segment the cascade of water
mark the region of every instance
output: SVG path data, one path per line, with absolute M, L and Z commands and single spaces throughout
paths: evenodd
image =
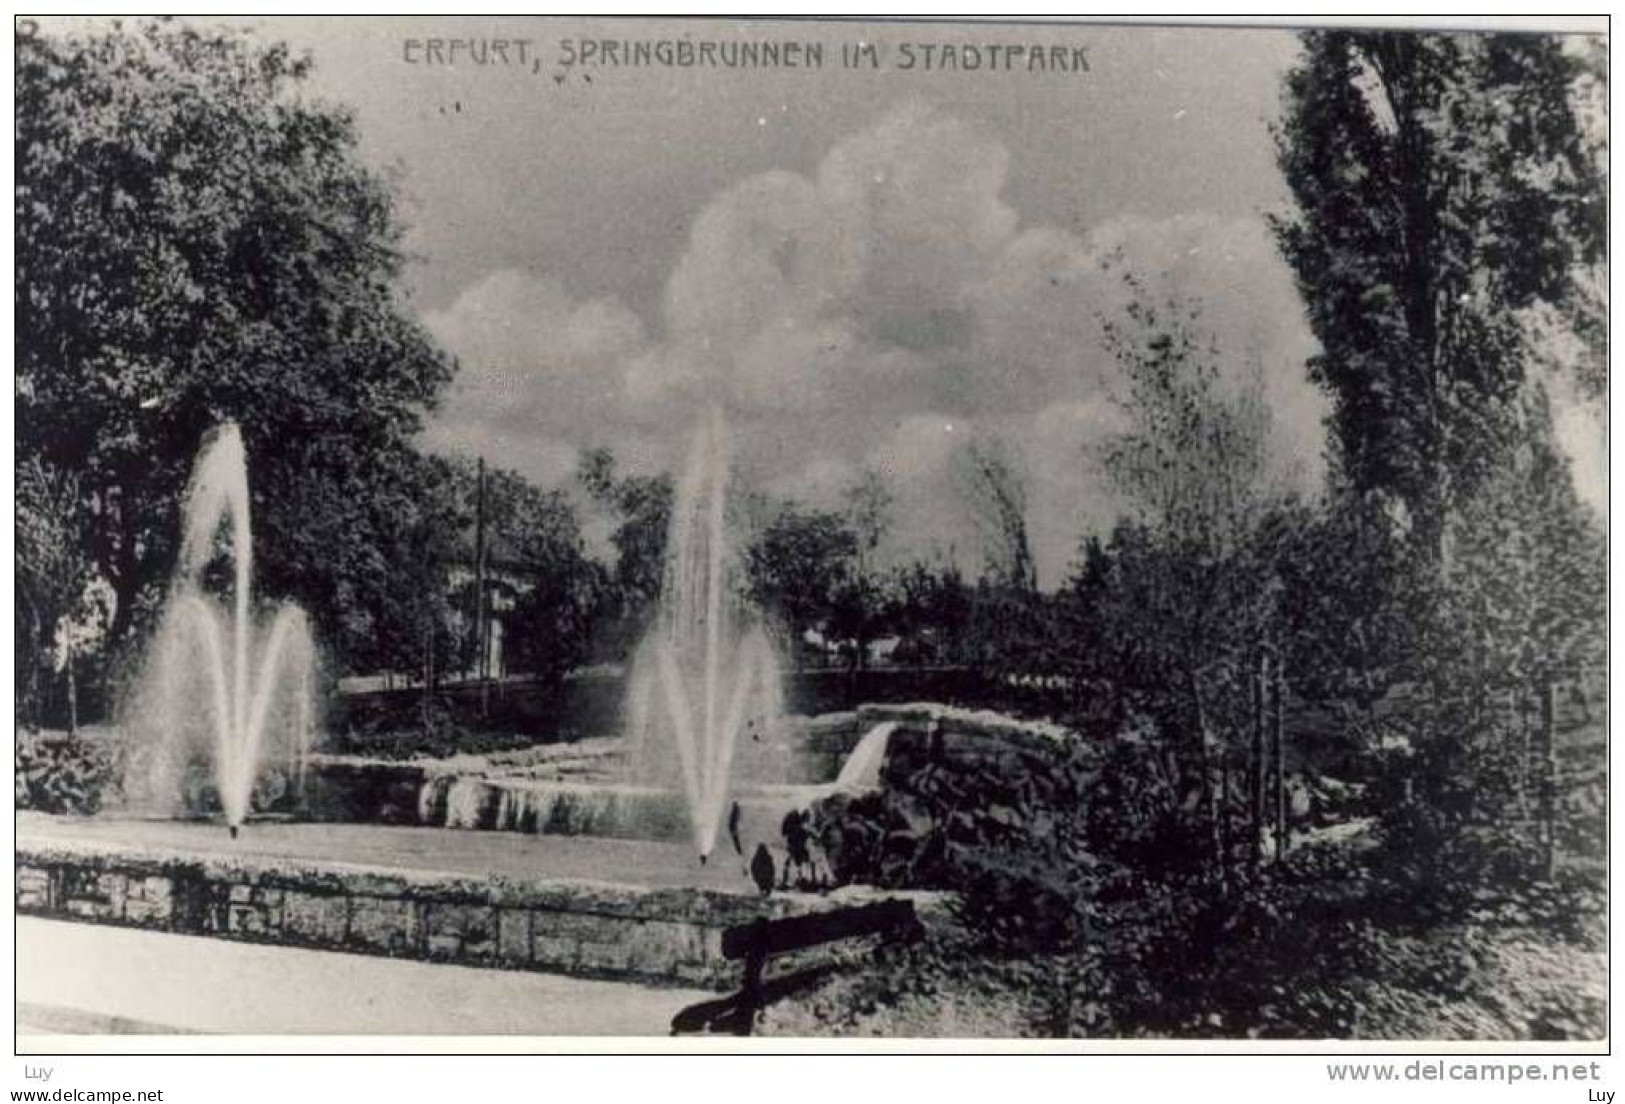
M 288 764 L 290 784 L 298 785 L 314 738 L 314 649 L 305 613 L 291 604 L 277 608 L 266 626 L 256 625 L 252 604 L 253 561 L 246 456 L 239 427 L 226 422 L 204 442 L 184 502 L 182 543 L 170 593 L 125 727 L 140 746 L 133 758 L 137 775 L 126 782 L 134 792 L 173 806 L 181 796 L 187 763 L 200 756 L 209 760 L 221 808 L 234 836 L 248 814 L 263 766 L 275 756 Z M 231 535 L 232 600 L 229 612 L 208 595 L 204 582 L 222 524 Z
M 743 573 L 728 533 L 727 486 L 730 459 L 722 412 L 716 408 L 696 432 L 674 496 L 657 622 L 634 656 L 627 713 L 633 777 L 640 781 L 679 788 L 684 797 L 695 847 L 703 861 L 712 852 L 729 799 L 740 738 L 746 731 L 759 742 L 777 730 L 780 707 L 780 674 L 776 655 L 745 594 Z
M 879 788 L 880 776 L 890 738 L 898 727 L 897 721 L 875 724 L 859 741 L 848 757 L 831 787 L 833 792 L 852 794 L 860 793 Z

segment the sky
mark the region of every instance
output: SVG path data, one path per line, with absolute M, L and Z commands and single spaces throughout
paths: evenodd
M 1124 291 L 1108 259 L 1200 304 L 1216 339 L 1226 387 L 1261 388 L 1270 406 L 1272 477 L 1309 494 L 1322 480 L 1326 401 L 1303 372 L 1315 345 L 1264 218 L 1288 208 L 1267 127 L 1278 114 L 1280 78 L 1296 57 L 1292 34 L 1270 30 L 705 21 L 307 18 L 248 21 L 314 57 L 311 93 L 355 110 L 364 156 L 399 182 L 408 232 L 408 302 L 461 368 L 424 438 L 428 448 L 480 454 L 548 486 L 567 485 L 582 447 L 609 446 L 626 471 L 673 470 L 703 410 L 724 406 L 741 476 L 753 489 L 831 507 L 863 468 L 881 471 L 897 493 L 892 555 L 952 555 L 974 570 L 980 547 L 960 472 L 966 444 L 995 437 L 1015 449 L 1028 481 L 1032 539 L 1043 585 L 1063 580 L 1083 534 L 1107 530 L 1119 510 L 1099 455 L 1123 423 L 1124 379 L 1103 347 L 1101 325 L 1122 317 Z M 740 69 L 563 65 L 603 40 L 821 44 L 821 68 Z M 993 46 L 1084 47 L 1087 71 L 923 70 L 924 47 Z M 879 69 L 845 68 L 842 50 L 875 49 Z

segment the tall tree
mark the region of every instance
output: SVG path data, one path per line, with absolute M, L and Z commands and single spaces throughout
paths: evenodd
M 859 544 L 845 517 L 838 513 L 804 508 L 787 502 L 776 511 L 747 552 L 747 565 L 754 598 L 760 605 L 775 612 L 789 632 L 798 666 L 802 655 L 802 638 L 806 629 L 817 628 L 827 632 L 842 591 L 850 584 Z
M 1002 438 L 992 437 L 972 441 L 960 449 L 956 457 L 956 474 L 982 540 L 988 579 L 1023 594 L 1036 590 L 1036 569 L 1028 533 L 1028 477 L 1018 452 Z
M 851 573 L 837 601 L 838 615 L 846 636 L 853 641 L 853 661 L 858 670 L 866 666 L 871 642 L 882 632 L 888 611 L 887 587 L 879 566 L 879 549 L 892 523 L 895 495 L 884 474 L 866 466 L 843 491 L 843 509 L 847 525 L 855 539 L 855 559 Z
M 611 539 L 617 553 L 611 575 L 610 614 L 615 624 L 609 643 L 619 659 L 629 654 L 651 619 L 663 585 L 664 559 L 675 489 L 670 475 L 643 476 L 618 474 L 613 454 L 607 449 L 584 450 L 578 461 L 577 478 L 593 501 L 619 519 Z
M 15 522 L 16 640 L 17 704 L 19 715 L 30 723 L 38 724 L 44 691 L 44 675 L 51 665 L 47 652 L 58 637 L 59 628 L 78 613 L 89 578 L 89 565 L 82 549 L 83 510 L 78 481 L 71 473 L 55 471 L 34 457 L 18 464 L 15 477 Z
M 1597 157 L 1575 115 L 1577 84 L 1586 73 L 1586 56 L 1553 37 L 1528 35 L 1440 35 L 1331 31 L 1304 34 L 1302 60 L 1286 79 L 1286 117 L 1277 132 L 1278 157 L 1297 210 L 1275 222 L 1276 235 L 1303 294 L 1312 328 L 1322 347 L 1309 366 L 1333 397 L 1338 452 L 1352 486 L 1402 505 L 1422 546 L 1441 556 L 1451 512 L 1498 468 L 1534 413 L 1523 400 L 1531 350 L 1521 313 L 1541 304 L 1585 317 L 1586 271 L 1603 258 L 1605 206 Z
M 178 503 L 197 444 L 208 429 L 226 418 L 242 423 L 248 453 L 262 587 L 307 602 L 327 632 L 358 611 L 332 606 L 395 566 L 380 558 L 399 472 L 421 417 L 450 376 L 451 366 L 400 302 L 401 234 L 391 187 L 361 160 L 351 114 L 300 94 L 310 62 L 247 34 L 151 22 L 87 32 L 46 33 L 20 27 L 16 41 L 16 406 L 19 453 L 77 475 L 87 514 L 85 542 L 95 569 L 118 596 L 112 634 L 123 637 L 156 596 L 176 554 Z
M 1129 383 L 1126 429 L 1103 443 L 1104 467 L 1132 513 L 1111 539 L 1119 573 L 1114 589 L 1103 556 L 1097 552 L 1074 589 L 1075 598 L 1096 604 L 1129 601 L 1116 615 L 1121 634 L 1139 643 L 1125 672 L 1149 669 L 1160 682 L 1163 718 L 1196 735 L 1193 748 L 1213 854 L 1222 861 L 1220 811 L 1227 798 L 1220 781 L 1228 744 L 1239 744 L 1250 719 L 1250 682 L 1273 604 L 1270 574 L 1256 553 L 1256 532 L 1270 502 L 1266 442 L 1269 413 L 1255 380 L 1232 385 L 1221 373 L 1221 351 L 1201 325 L 1199 308 L 1178 296 L 1160 300 L 1133 274 L 1124 275 L 1130 294 L 1125 317 L 1105 319 L 1107 345 Z
M 604 583 L 598 566 L 588 559 L 574 506 L 563 492 L 542 490 L 517 473 L 494 466 L 487 471 L 485 522 L 488 566 L 488 597 L 512 608 L 506 620 L 505 650 L 511 666 L 555 683 L 587 656 L 591 631 Z M 470 667 L 477 654 L 473 568 L 477 557 L 470 504 L 477 493 L 478 477 L 475 464 L 462 457 L 449 461 L 449 491 L 463 506 L 455 553 L 461 587 L 459 664 Z

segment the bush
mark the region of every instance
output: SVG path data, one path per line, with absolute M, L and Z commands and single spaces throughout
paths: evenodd
M 1198 780 L 1182 776 L 1176 760 L 1163 754 L 1161 747 L 1154 742 L 1126 741 L 1113 745 L 1088 796 L 1085 818 L 1089 846 L 1097 853 L 1153 881 L 1192 873 L 1212 859 L 1206 825 L 1200 813 Z
M 56 814 L 93 815 L 102 808 L 103 794 L 113 776 L 113 756 L 103 745 L 75 736 L 58 733 L 20 732 L 15 751 L 15 801 L 17 808 Z

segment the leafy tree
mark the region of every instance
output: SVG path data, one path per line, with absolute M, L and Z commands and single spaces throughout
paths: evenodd
M 1355 491 L 1377 491 L 1400 504 L 1438 559 L 1452 510 L 1498 468 L 1520 435 L 1521 396 L 1530 361 L 1529 334 L 1519 313 L 1545 303 L 1561 313 L 1582 306 L 1584 272 L 1604 257 L 1604 209 L 1597 159 L 1574 115 L 1576 82 L 1585 74 L 1584 58 L 1553 37 L 1526 35 L 1427 35 L 1356 31 L 1305 33 L 1303 61 L 1286 78 L 1287 118 L 1277 132 L 1278 159 L 1298 209 L 1274 224 L 1282 251 L 1295 272 L 1321 352 L 1311 360 L 1310 372 L 1330 390 L 1341 462 Z
M 1568 467 L 1555 446 L 1544 376 L 1554 368 L 1572 372 L 1577 393 L 1595 399 L 1605 391 L 1605 127 L 1591 125 L 1605 87 L 1602 47 L 1531 35 L 1409 35 L 1339 31 L 1306 34 L 1303 61 L 1287 78 L 1287 118 L 1277 137 L 1279 159 L 1297 209 L 1275 224 L 1279 243 L 1295 273 L 1323 351 L 1310 365 L 1333 398 L 1339 476 L 1353 501 L 1372 499 L 1398 525 L 1385 537 L 1361 518 L 1362 542 L 1396 567 L 1403 582 L 1351 587 L 1315 651 L 1338 653 L 1350 683 L 1375 691 L 1396 667 L 1413 682 L 1389 716 L 1413 741 L 1403 796 L 1384 808 L 1385 835 L 1438 871 L 1477 870 L 1457 860 L 1486 822 L 1517 836 L 1530 774 L 1530 723 L 1519 713 L 1600 653 L 1603 542 L 1594 518 L 1576 501 Z M 1373 650 L 1339 646 L 1339 629 L 1347 640 L 1372 640 Z M 1356 517 L 1328 518 L 1327 535 Z M 1548 792 L 1557 782 L 1548 766 L 1541 784 Z
M 387 181 L 362 163 L 351 113 L 300 95 L 310 62 L 246 33 L 201 30 L 160 22 L 88 32 L 17 33 L 15 181 L 18 453 L 77 476 L 86 506 L 85 548 L 118 600 L 111 635 L 122 639 L 157 598 L 175 556 L 181 495 L 197 445 L 207 430 L 226 418 L 241 422 L 248 447 L 261 588 L 308 604 L 322 632 L 350 649 L 368 626 L 367 598 L 382 580 L 393 586 L 413 565 L 395 558 L 412 498 L 410 440 L 452 370 L 398 297 L 401 228 Z
M 1104 443 L 1103 458 L 1108 475 L 1130 509 L 1129 521 L 1113 536 L 1119 571 L 1108 589 L 1103 564 L 1093 565 L 1094 579 L 1080 579 L 1082 593 L 1106 602 L 1109 622 L 1132 646 L 1125 655 L 1125 676 L 1148 683 L 1152 711 L 1170 730 L 1194 733 L 1189 743 L 1215 859 L 1222 861 L 1220 811 L 1230 795 L 1221 791 L 1221 769 L 1255 719 L 1252 685 L 1259 647 L 1270 643 L 1279 588 L 1266 561 L 1257 555 L 1256 534 L 1272 498 L 1267 479 L 1265 437 L 1269 418 L 1257 385 L 1227 386 L 1220 376 L 1221 351 L 1201 327 L 1198 307 L 1176 296 L 1160 300 L 1133 274 L 1126 275 L 1130 296 L 1124 317 L 1105 319 L 1106 341 L 1130 385 L 1125 405 L 1129 428 Z M 1262 755 L 1254 753 L 1255 778 L 1262 766 Z
M 1024 593 L 1036 590 L 1036 570 L 1027 530 L 1027 477 L 1017 452 L 1001 438 L 987 438 L 964 445 L 957 455 L 957 477 L 983 542 L 987 578 Z
M 883 632 L 888 613 L 889 597 L 886 582 L 877 562 L 879 549 L 890 526 L 895 505 L 895 495 L 882 473 L 872 468 L 865 468 L 843 492 L 843 505 L 846 522 L 854 537 L 855 558 L 853 568 L 837 596 L 836 607 L 837 631 L 842 638 L 853 640 L 853 665 L 860 670 L 866 665 L 870 642 Z
M 1415 546 L 1394 531 L 1374 497 L 1334 492 L 1320 509 L 1294 504 L 1270 511 L 1259 528 L 1259 553 L 1280 579 L 1281 595 L 1277 608 L 1281 646 L 1297 692 L 1314 700 L 1348 703 L 1366 714 L 1396 685 L 1415 678 L 1419 627 L 1414 596 L 1428 579 Z
M 658 601 L 663 582 L 664 556 L 675 490 L 669 474 L 653 476 L 618 475 L 612 453 L 607 448 L 583 451 L 576 476 L 593 501 L 620 519 L 611 539 L 618 555 L 609 580 L 610 593 L 607 602 L 607 619 L 612 626 L 609 643 L 619 657 L 628 654 L 647 626 Z
M 800 507 L 793 503 L 783 503 L 772 516 L 747 552 L 747 569 L 755 601 L 780 617 L 789 633 L 799 665 L 802 635 L 809 628 L 829 629 L 840 594 L 850 583 L 859 542 L 843 514 Z
M 82 549 L 83 505 L 76 476 L 51 469 L 36 458 L 19 463 L 15 477 L 16 595 L 16 667 L 18 678 L 17 704 L 21 715 L 37 726 L 45 689 L 44 676 L 52 664 L 48 652 L 58 635 L 58 627 L 78 614 L 91 571 Z
M 958 567 L 951 558 L 939 564 L 916 560 L 899 569 L 891 589 L 895 595 L 894 621 L 898 632 L 910 641 L 912 653 L 919 659 L 958 663 L 965 661 L 972 618 L 972 593 Z
M 373 487 L 375 499 L 370 505 L 377 536 L 359 546 L 380 568 L 380 575 L 346 591 L 341 605 L 348 613 L 343 625 L 348 669 L 360 671 L 416 671 L 423 682 L 426 696 L 437 687 L 445 672 L 457 665 L 452 570 L 463 561 L 460 536 L 469 520 L 468 501 L 455 491 L 453 468 L 444 458 L 405 453 L 384 493 Z M 347 571 L 340 581 L 350 587 Z
M 564 492 L 542 490 L 518 474 L 498 467 L 487 471 L 485 518 L 489 591 L 506 593 L 513 605 L 506 640 L 511 664 L 553 684 L 586 658 L 603 585 L 602 570 L 587 557 L 575 509 Z M 470 666 L 476 656 L 474 570 L 477 556 L 470 512 L 465 510 L 456 553 L 463 585 L 459 623 L 464 627 L 462 663 Z M 479 492 L 476 466 L 464 459 L 451 460 L 451 494 L 471 508 Z

